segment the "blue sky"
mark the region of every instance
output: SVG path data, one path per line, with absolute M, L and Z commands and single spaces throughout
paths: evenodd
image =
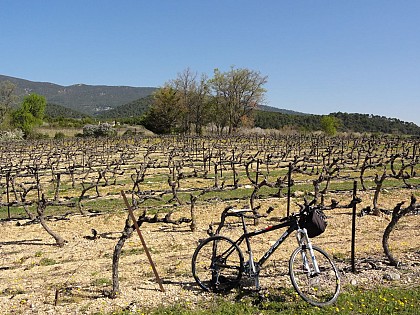
M 0 0 L 0 74 L 63 85 L 82 83 L 97 85 L 160 86 L 188 68 L 194 71 L 212 76 L 214 67 L 227 72 L 231 66 L 253 69 L 268 77 L 266 100 L 267 105 L 315 114 L 326 114 L 337 111 L 366 113 L 396 118 L 420 124 L 420 1 L 332 0 L 328 1 L 270 0 L 263 1 L 231 0 L 156 0 L 152 1 L 130 0 Z

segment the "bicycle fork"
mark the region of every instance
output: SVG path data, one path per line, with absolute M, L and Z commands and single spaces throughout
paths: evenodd
M 249 238 L 245 237 L 246 244 L 247 248 L 247 252 L 249 257 L 248 262 L 245 268 L 245 272 L 249 274 L 249 277 L 253 278 L 255 282 L 255 286 L 256 290 L 260 290 L 259 279 L 259 273 L 260 269 L 258 265 L 254 260 L 253 252 L 252 251 Z M 245 222 L 243 217 L 242 216 L 242 221 L 244 233 L 246 234 L 248 233 L 247 231 Z
M 306 252 L 306 251 L 302 250 L 301 253 L 303 261 L 303 266 L 304 270 L 308 272 L 308 276 L 312 277 L 318 275 L 320 272 L 319 266 L 316 260 L 311 241 L 310 240 L 307 234 L 307 232 L 305 228 L 304 228 L 300 230 L 299 229 L 297 234 L 296 235 L 299 246 L 300 246 L 304 249 L 309 249 L 310 257 L 312 261 L 313 265 L 313 270 L 311 270 Z
M 258 291 L 260 289 L 259 280 L 259 268 L 258 264 L 254 261 L 254 259 L 252 251 L 249 250 L 248 252 L 249 256 L 249 261 L 248 259 L 247 266 L 248 270 L 245 271 L 249 274 L 249 277 L 253 278 L 255 282 L 255 287 Z

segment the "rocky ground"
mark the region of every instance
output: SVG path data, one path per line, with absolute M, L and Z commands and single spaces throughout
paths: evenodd
M 125 308 L 140 309 L 182 302 L 193 306 L 202 301 L 213 299 L 213 295 L 200 290 L 191 275 L 191 258 L 199 239 L 205 238 L 208 224 L 217 220 L 225 204 L 197 207 L 198 229 L 192 233 L 188 225 L 144 224 L 141 228 L 162 281 L 165 292 L 161 292 L 138 237 L 134 235 L 124 245 L 119 268 L 121 293 L 114 299 L 107 298 L 105 293 L 111 289 L 112 261 L 113 250 L 122 232 L 127 213 L 121 210 L 97 215 L 71 215 L 65 220 L 52 220 L 47 223 L 67 241 L 65 247 L 54 246 L 54 240 L 37 224 L 24 225 L 28 220 L 1 221 L 0 226 L 1 235 L 0 246 L 0 314 L 90 314 L 96 312 L 109 312 Z M 351 242 L 351 209 L 337 209 L 328 212 L 329 224 L 326 232 L 312 241 L 333 256 L 340 270 L 344 290 L 350 286 L 358 286 L 370 288 L 380 285 L 407 286 L 418 286 L 420 282 L 420 246 L 418 241 L 420 234 L 420 216 L 414 215 L 402 218 L 396 230 L 391 235 L 390 245 L 393 252 L 404 264 L 398 269 L 389 265 L 382 249 L 382 234 L 390 219 L 388 215 L 376 216 L 369 215 L 357 218 L 356 243 L 356 273 L 351 272 L 350 256 Z M 262 272 L 261 283 L 263 288 L 292 288 L 287 273 L 287 261 L 297 242 L 291 237 L 279 249 Z M 252 238 L 257 257 L 279 237 L 275 232 Z M 271 223 L 273 217 L 284 215 L 285 211 L 276 209 L 267 219 L 262 220 L 261 227 Z M 232 236 L 239 230 L 234 224 L 225 229 L 223 233 Z M 391 206 L 402 200 L 400 196 L 387 198 Z M 100 237 L 94 240 L 89 239 L 93 229 L 97 230 Z M 189 216 L 188 212 L 180 212 L 173 216 Z M 273 268 L 279 268 L 274 278 Z

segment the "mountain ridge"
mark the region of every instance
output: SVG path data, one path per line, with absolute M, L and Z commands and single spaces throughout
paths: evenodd
M 142 100 L 152 94 L 158 88 L 154 87 L 143 87 L 99 85 L 91 85 L 80 83 L 73 84 L 68 86 L 61 85 L 49 82 L 42 82 L 29 80 L 0 74 L 0 81 L 9 81 L 16 85 L 16 92 L 20 101 L 22 101 L 24 96 L 32 93 L 36 93 L 46 97 L 48 103 L 62 106 L 83 114 L 100 118 L 114 118 L 112 114 L 120 115 L 123 113 L 124 117 L 134 109 L 128 117 L 134 115 L 141 115 L 147 109 L 146 106 L 150 101 Z M 295 111 L 266 105 L 260 105 L 259 109 L 263 111 L 278 112 L 285 114 L 300 115 L 311 115 Z M 141 108 L 133 108 L 137 103 Z
M 105 85 L 99 85 L 75 84 L 67 86 L 60 85 L 48 82 L 38 82 L 4 75 L 0 75 L 0 81 L 9 81 L 16 85 L 16 93 L 20 102 L 26 94 L 36 93 L 45 97 L 48 103 L 58 104 L 68 108 L 73 109 L 85 114 L 90 115 L 117 107 L 150 95 L 158 88 L 152 87 L 111 86 Z

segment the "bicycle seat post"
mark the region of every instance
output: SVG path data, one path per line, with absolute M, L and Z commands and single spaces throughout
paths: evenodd
M 240 215 L 242 223 L 242 227 L 245 235 L 246 234 L 248 233 L 247 229 L 244 215 Z

